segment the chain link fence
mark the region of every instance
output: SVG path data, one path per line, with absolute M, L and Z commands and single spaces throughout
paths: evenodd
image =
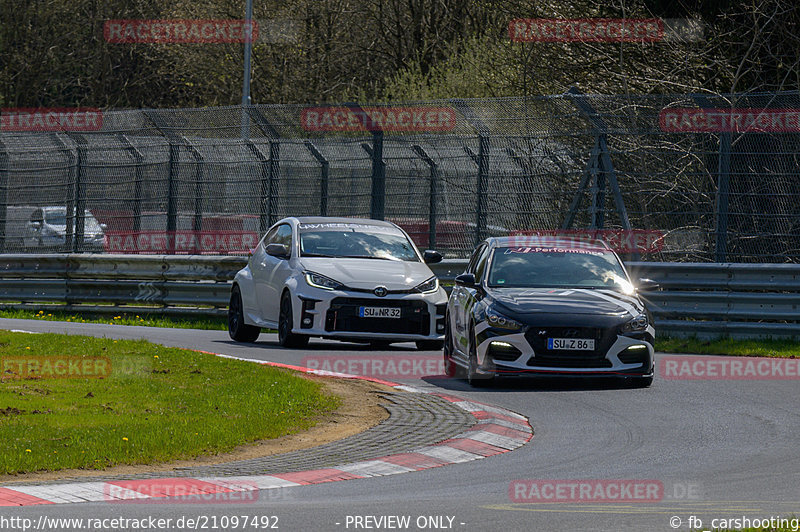
M 574 90 L 563 95 L 526 99 L 511 98 L 431 101 L 364 107 L 354 104 L 328 106 L 276 105 L 190 109 L 107 111 L 96 131 L 66 131 L 45 127 L 0 130 L 0 248 L 6 253 L 55 251 L 141 253 L 246 253 L 270 225 L 285 216 L 315 215 L 383 218 L 401 224 L 421 247 L 437 248 L 449 257 L 464 257 L 486 236 L 586 228 L 658 234 L 658 241 L 632 258 L 657 261 L 792 262 L 800 261 L 800 182 L 799 175 L 800 131 L 796 118 L 800 94 L 624 96 L 583 95 Z M 734 114 L 777 112 L 749 127 L 696 119 L 697 111 L 733 110 Z

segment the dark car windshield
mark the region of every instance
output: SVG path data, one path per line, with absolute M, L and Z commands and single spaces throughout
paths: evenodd
M 310 257 L 354 258 L 379 259 L 420 262 L 411 242 L 401 231 L 390 227 L 362 224 L 336 223 L 326 223 L 322 224 L 301 224 L 299 228 L 301 256 Z
M 621 264 L 611 251 L 597 248 L 581 249 L 546 247 L 509 247 L 496 249 L 493 255 L 488 280 L 489 287 L 543 287 L 566 288 L 608 288 L 625 292 L 631 292 L 631 286 Z

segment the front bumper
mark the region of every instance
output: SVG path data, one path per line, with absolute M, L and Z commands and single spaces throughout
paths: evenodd
M 383 297 L 379 297 L 369 292 L 359 292 L 347 290 L 326 290 L 304 286 L 293 294 L 293 333 L 318 337 L 338 339 L 406 341 L 429 340 L 443 340 L 445 311 L 447 302 L 446 293 L 441 289 L 430 294 L 414 293 L 391 293 Z M 365 318 L 359 316 L 359 307 L 400 308 L 401 318 Z
M 510 333 L 491 328 L 485 325 L 476 331 L 478 338 L 477 355 L 480 373 L 493 374 L 506 376 L 547 374 L 569 376 L 634 376 L 651 377 L 654 372 L 654 355 L 653 340 L 655 332 L 651 324 L 644 332 L 627 335 L 617 334 L 612 331 L 603 331 L 598 337 L 595 351 L 583 353 L 549 351 L 535 341 L 530 341 L 536 332 L 536 327 L 528 326 L 517 332 Z M 531 343 L 536 343 L 538 349 L 534 349 Z

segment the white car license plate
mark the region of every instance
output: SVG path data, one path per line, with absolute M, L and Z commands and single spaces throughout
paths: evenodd
M 549 350 L 595 350 L 595 339 L 589 339 L 559 338 L 548 338 L 547 346 Z
M 401 308 L 377 307 L 359 307 L 359 317 L 366 318 L 401 318 Z

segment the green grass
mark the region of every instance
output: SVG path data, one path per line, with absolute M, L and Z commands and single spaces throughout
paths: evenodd
M 145 341 L 130 341 L 50 334 L 29 334 L 0 331 L 0 367 L 3 371 L 0 389 L 0 473 L 8 474 L 71 468 L 101 469 L 120 464 L 148 464 L 226 452 L 241 444 L 297 432 L 313 425 L 320 415 L 333 411 L 340 404 L 338 399 L 323 392 L 320 385 L 285 370 L 178 349 L 159 346 Z M 81 357 L 86 360 L 107 356 L 112 370 L 106 378 L 17 378 L 8 371 L 18 372 L 18 358 L 53 362 L 59 357 Z
M 655 344 L 655 351 L 671 353 L 687 353 L 696 354 L 719 355 L 754 356 L 784 358 L 795 358 L 800 356 L 800 342 L 789 340 L 739 340 L 725 339 L 706 341 L 695 338 L 682 339 L 672 338 L 657 338 Z
M 155 327 L 180 328 L 211 330 L 227 330 L 227 319 L 223 317 L 219 318 L 191 317 L 174 317 L 155 314 L 134 314 L 122 312 L 118 314 L 104 315 L 54 311 L 10 310 L 0 310 L 0 318 L 19 319 L 38 319 L 48 321 L 64 321 L 82 323 L 97 323 L 148 326 Z

